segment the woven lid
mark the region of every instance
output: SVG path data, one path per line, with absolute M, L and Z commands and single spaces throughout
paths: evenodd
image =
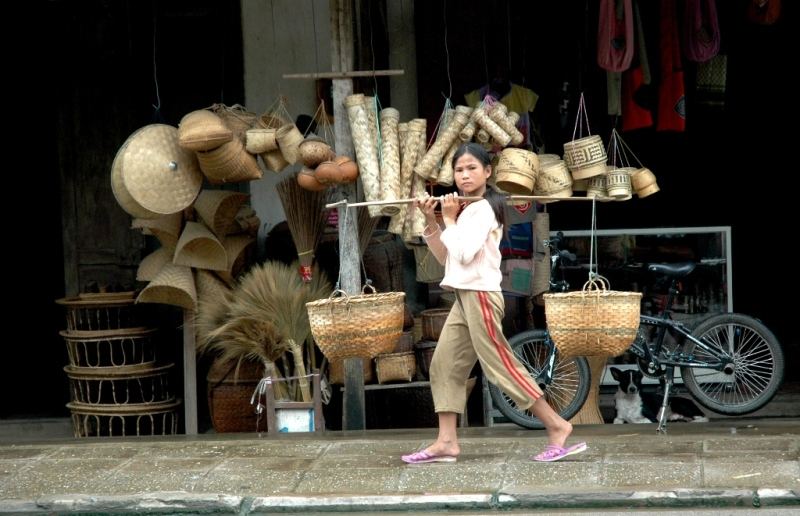
M 226 252 L 221 243 L 207 227 L 201 223 L 193 222 L 187 222 L 178 242 L 173 260 L 174 264 L 211 270 L 224 271 L 228 268 Z
M 124 210 L 135 217 L 152 218 L 181 211 L 193 202 L 200 190 L 203 178 L 194 153 L 178 146 L 177 128 L 168 125 L 160 124 L 153 124 L 144 127 L 133 133 L 119 150 L 112 166 L 112 188 L 119 203 Z
M 173 305 L 192 310 L 196 308 L 197 297 L 192 270 L 188 267 L 171 264 L 166 264 L 156 277 L 144 288 L 136 299 L 136 303 L 160 303 Z

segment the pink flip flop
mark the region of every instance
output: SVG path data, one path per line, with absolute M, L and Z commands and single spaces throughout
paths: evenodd
M 458 457 L 447 455 L 437 455 L 431 454 L 423 450 L 421 451 L 406 455 L 401 456 L 401 459 L 408 464 L 418 464 L 438 462 L 449 463 L 456 462 Z
M 552 462 L 560 460 L 565 457 L 583 452 L 588 448 L 586 442 L 582 442 L 566 448 L 555 445 L 547 445 L 544 451 L 532 457 L 531 460 L 541 462 Z

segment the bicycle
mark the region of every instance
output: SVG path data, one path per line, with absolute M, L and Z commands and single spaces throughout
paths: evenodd
M 695 270 L 697 264 L 693 262 L 670 264 L 648 264 L 646 269 L 668 283 L 667 297 L 656 316 L 641 314 L 639 330 L 628 351 L 637 357 L 637 364 L 646 376 L 663 379 L 664 388 L 662 405 L 658 415 L 657 433 L 666 433 L 666 408 L 673 385 L 675 368 L 679 368 L 684 385 L 692 397 L 704 407 L 723 415 L 742 415 L 756 411 L 768 403 L 778 390 L 784 375 L 784 355 L 778 339 L 763 323 L 748 315 L 736 313 L 720 313 L 711 315 L 692 328 L 671 318 L 673 304 L 679 291 L 677 283 Z M 550 400 L 565 389 L 574 394 L 567 404 L 553 406 L 565 420 L 573 417 L 585 401 L 584 390 L 588 393 L 590 374 L 588 365 L 584 368 L 578 359 L 565 362 L 575 368 L 572 375 L 560 374 L 557 349 L 547 330 L 532 330 L 513 336 L 509 341 L 514 352 L 526 366 Z M 495 386 L 490 384 L 491 397 L 498 410 L 511 421 L 528 428 L 543 428 L 542 424 L 528 411 L 519 410 L 511 399 Z M 559 238 L 550 243 L 553 254 L 552 273 L 565 255 L 557 249 Z M 665 338 L 668 334 L 674 339 L 666 346 Z M 563 284 L 551 283 L 551 288 L 563 288 Z

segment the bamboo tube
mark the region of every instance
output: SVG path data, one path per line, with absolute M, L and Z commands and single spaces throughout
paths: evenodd
M 417 161 L 418 151 L 417 147 L 419 128 L 418 124 L 410 123 L 400 125 L 406 125 L 407 129 L 404 136 L 401 136 L 401 157 L 400 190 L 399 197 L 408 197 L 411 193 L 411 182 L 413 174 L 413 168 Z M 400 206 L 400 210 L 396 215 L 392 216 L 388 229 L 391 233 L 402 235 L 408 206 L 404 204 Z
M 513 145 L 518 145 L 522 143 L 524 138 L 522 134 L 515 126 L 508 117 L 508 109 L 503 103 L 497 103 L 489 112 L 489 117 L 506 133 L 510 136 L 510 143 Z
M 438 176 L 438 166 L 444 155 L 452 144 L 458 137 L 458 135 L 468 121 L 468 117 L 463 113 L 459 112 L 455 112 L 452 121 L 438 139 L 434 143 L 414 169 L 415 173 L 427 179 L 436 179 Z
M 381 195 L 381 200 L 389 200 L 398 199 L 400 192 L 400 155 L 398 122 L 399 124 L 399 111 L 394 108 L 384 108 L 380 114 L 381 142 L 381 167 L 380 171 Z M 390 216 L 397 214 L 400 210 L 396 205 L 387 204 L 382 207 L 380 214 Z
M 446 186 L 451 186 L 454 181 L 454 170 L 452 165 L 452 161 L 455 153 L 462 143 L 459 139 L 453 142 L 450 148 L 443 158 L 437 179 L 438 184 Z
M 346 97 L 344 104 L 346 108 L 354 146 L 358 163 L 365 196 L 368 201 L 380 200 L 380 176 L 378 158 L 372 143 L 369 126 L 369 121 L 363 95 L 357 94 Z M 381 216 L 380 207 L 370 205 L 369 212 L 371 217 Z
M 511 142 L 512 137 L 490 118 L 484 108 L 477 108 L 475 111 L 475 115 L 476 123 L 488 133 L 500 146 L 505 147 Z

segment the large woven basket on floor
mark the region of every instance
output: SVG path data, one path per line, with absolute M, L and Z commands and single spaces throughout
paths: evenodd
M 329 298 L 306 303 L 312 335 L 323 354 L 331 361 L 341 358 L 354 357 L 374 358 L 378 354 L 392 352 L 402 333 L 404 316 L 404 292 L 374 293 L 355 295 L 348 295 L 343 291 L 336 289 Z
M 609 291 L 607 279 L 597 275 L 593 280 L 588 281 L 580 291 L 544 294 L 545 310 L 548 330 L 560 354 L 565 357 L 576 356 L 618 356 L 628 348 L 635 338 L 639 325 L 641 292 Z

